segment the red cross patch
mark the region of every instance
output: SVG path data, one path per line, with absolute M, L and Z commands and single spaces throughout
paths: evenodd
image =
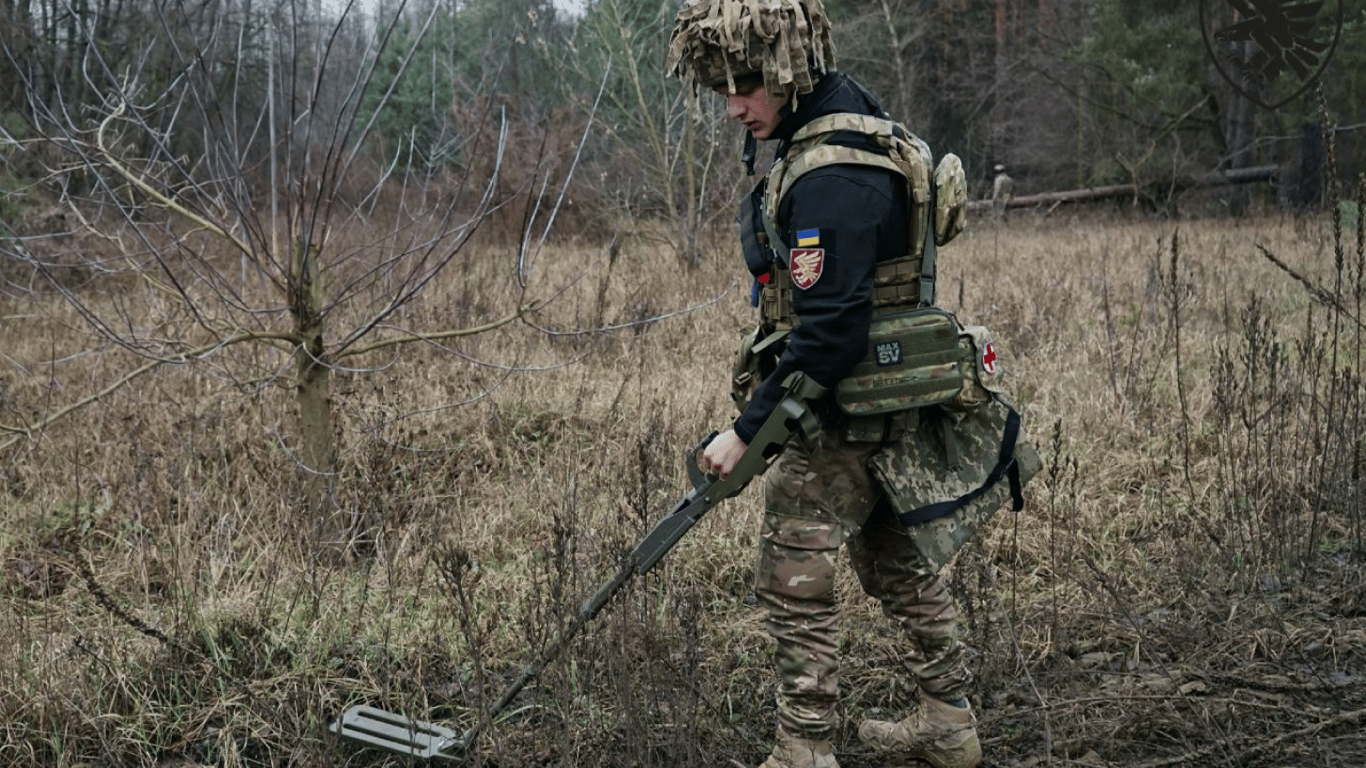
M 824 266 L 824 248 L 797 248 L 790 251 L 790 267 L 793 284 L 800 289 L 809 289 L 820 279 Z
M 993 343 L 989 342 L 984 347 L 982 354 L 982 362 L 983 370 L 988 374 L 995 374 L 997 369 L 998 359 Z

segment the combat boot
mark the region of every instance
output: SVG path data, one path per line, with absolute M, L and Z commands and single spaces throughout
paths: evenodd
M 779 727 L 774 749 L 769 757 L 759 768 L 839 768 L 829 740 L 819 740 L 805 739 L 789 735 Z
M 867 720 L 859 728 L 859 738 L 864 744 L 877 749 L 893 752 L 902 757 L 911 757 L 926 761 L 937 768 L 976 768 L 982 761 L 980 742 L 976 733 L 971 708 L 959 708 L 928 695 L 922 695 L 918 706 L 908 717 L 899 722 Z

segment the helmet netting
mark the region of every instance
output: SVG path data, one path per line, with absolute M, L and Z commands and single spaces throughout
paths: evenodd
M 734 92 L 736 78 L 762 72 L 766 92 L 790 97 L 810 92 L 820 74 L 834 69 L 835 59 L 830 26 L 819 0 L 686 0 L 678 15 L 670 41 L 666 67 L 668 75 L 691 81 L 694 92 L 701 87 L 725 86 Z

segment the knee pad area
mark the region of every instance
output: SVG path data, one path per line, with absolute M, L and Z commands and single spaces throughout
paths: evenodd
M 783 600 L 795 600 L 800 601 L 833 599 L 836 549 L 811 549 L 788 546 L 765 537 L 761 543 L 755 586 L 756 593 L 772 595 Z

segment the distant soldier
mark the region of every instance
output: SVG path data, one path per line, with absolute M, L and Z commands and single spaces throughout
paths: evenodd
M 1006 172 L 1005 165 L 997 164 L 994 169 L 996 174 L 993 184 L 992 202 L 995 219 L 1000 220 L 1004 219 L 1006 210 L 1013 195 L 1013 180 Z

